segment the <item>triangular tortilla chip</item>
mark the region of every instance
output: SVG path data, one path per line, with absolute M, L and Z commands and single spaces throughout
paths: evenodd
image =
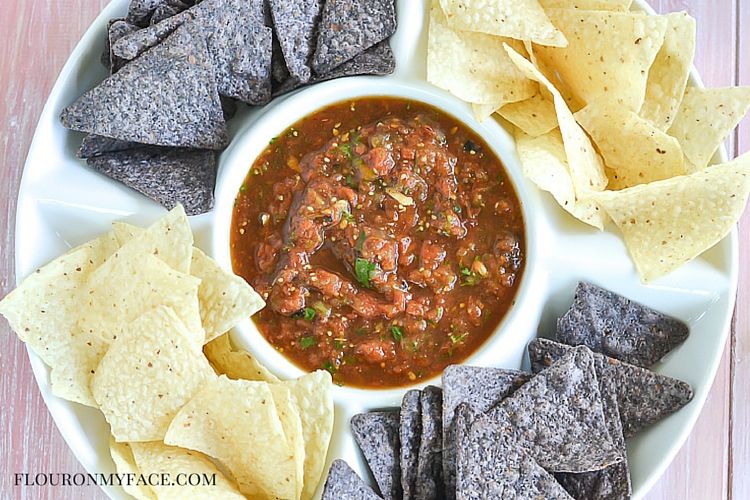
M 417 483 L 418 479 L 417 470 L 422 423 L 421 402 L 421 390 L 413 389 L 406 392 L 401 403 L 399 418 L 400 461 L 401 475 L 401 482 L 404 498 L 414 498 L 416 494 Z
M 592 198 L 606 211 L 621 230 L 627 246 L 643 281 L 647 282 L 668 274 L 698 256 L 721 240 L 732 230 L 743 213 L 750 190 L 750 152 L 726 164 L 716 166 L 688 175 L 637 186 L 620 191 L 610 191 L 592 194 Z
M 224 375 L 234 380 L 244 380 L 274 382 L 279 382 L 279 379 L 258 362 L 251 354 L 243 350 L 234 350 L 230 343 L 229 334 L 227 333 L 218 337 L 204 345 L 204 353 L 218 375 Z
M 557 116 L 553 100 L 549 93 L 541 90 L 526 100 L 504 105 L 496 111 L 500 116 L 507 120 L 527 134 L 536 137 L 547 133 L 555 129 L 558 125 Z
M 581 11 L 569 9 L 548 9 L 548 14 L 553 22 L 565 35 L 570 44 L 565 48 L 536 46 L 536 55 L 558 72 L 563 80 L 567 83 L 577 99 L 585 103 L 606 99 L 617 102 L 635 112 L 639 111 L 644 100 L 649 69 L 662 45 L 667 25 L 666 17 L 648 16 L 632 13 L 624 13 L 601 11 Z
M 349 467 L 347 463 L 339 459 L 333 461 L 329 470 L 321 500 L 380 500 L 381 498 Z
M 111 435 L 109 445 L 111 456 L 115 464 L 116 470 L 118 474 L 141 474 L 135 461 L 131 447 L 129 443 L 117 443 Z M 125 492 L 139 500 L 157 500 L 156 494 L 152 488 L 146 484 L 137 484 L 137 482 L 131 482 L 123 481 L 123 488 Z
M 421 393 L 420 397 L 421 415 L 421 432 L 417 466 L 416 498 L 442 498 L 444 494 L 444 483 L 442 475 L 442 437 L 443 433 L 442 424 L 442 390 L 434 386 L 427 386 Z
M 399 411 L 391 412 L 372 412 L 354 415 L 351 420 L 351 426 L 354 437 L 367 462 L 384 499 L 398 499 L 401 495 L 399 454 Z
M 198 26 L 188 23 L 179 28 L 166 40 L 127 65 L 81 97 L 62 112 L 61 119 L 64 126 L 71 129 L 118 139 L 156 145 L 191 147 L 209 149 L 222 149 L 227 143 L 227 132 L 210 57 L 204 37 Z
M 283 58 L 291 76 L 301 83 L 305 83 L 311 78 L 312 74 L 309 63 L 315 51 L 317 28 L 324 3 L 324 0 L 305 0 L 297 2 L 290 2 L 282 0 L 270 0 L 269 5 L 280 48 L 283 53 Z

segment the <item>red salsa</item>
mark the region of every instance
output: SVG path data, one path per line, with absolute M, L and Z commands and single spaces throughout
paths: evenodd
M 459 121 L 426 104 L 386 97 L 369 97 L 335 104 L 304 118 L 271 142 L 253 165 L 236 199 L 232 221 L 231 246 L 233 268 L 263 295 L 268 305 L 253 318 L 260 331 L 275 348 L 305 370 L 328 369 L 338 384 L 367 387 L 389 387 L 405 385 L 440 374 L 447 365 L 462 361 L 489 337 L 513 303 L 525 261 L 524 228 L 520 204 L 501 163 L 485 142 Z

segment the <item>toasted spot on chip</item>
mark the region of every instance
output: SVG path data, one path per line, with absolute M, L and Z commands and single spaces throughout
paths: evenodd
M 317 43 L 311 66 L 318 75 L 322 75 L 351 59 L 368 48 L 391 36 L 396 30 L 395 0 L 329 0 L 324 4 L 318 30 Z
M 677 116 L 668 133 L 677 139 L 680 143 L 688 163 L 689 172 L 698 172 L 707 166 L 716 151 L 726 137 L 737 125 L 750 108 L 750 87 L 738 87 L 707 89 L 688 87 L 681 104 Z
M 109 445 L 111 456 L 115 464 L 117 473 L 120 474 L 142 474 L 135 461 L 130 443 L 117 443 L 111 435 Z M 139 484 L 132 482 L 123 481 L 123 488 L 125 492 L 139 500 L 157 500 L 157 496 L 152 488 L 145 484 Z
M 599 11 L 581 11 L 569 9 L 549 9 L 547 12 L 553 22 L 565 35 L 570 44 L 565 48 L 536 46 L 537 56 L 558 72 L 577 98 L 586 104 L 602 99 L 616 102 L 633 111 L 639 111 L 644 100 L 649 69 L 662 45 L 668 21 L 664 17 L 627 13 Z
M 692 400 L 693 391 L 688 383 L 596 353 L 593 353 L 594 363 L 599 381 L 616 396 L 624 438 L 630 438 L 641 430 L 655 423 L 680 409 Z M 536 372 L 543 370 L 576 348 L 545 339 L 540 338 L 532 341 L 528 347 L 532 368 Z
M 450 92 L 464 101 L 480 104 L 495 104 L 518 101 L 530 97 L 536 91 L 533 82 L 526 78 L 504 54 L 503 43 L 507 42 L 519 50 L 524 46 L 519 41 L 478 33 L 460 31 L 450 26 L 437 0 L 433 0 L 430 12 L 427 59 L 427 81 Z
M 322 496 L 322 500 L 377 500 L 381 498 L 349 467 L 347 463 L 339 459 L 335 459 L 331 465 Z
M 589 283 L 581 282 L 576 289 L 574 302 L 571 307 L 557 322 L 557 336 L 558 340 L 569 345 L 585 345 L 592 350 L 628 363 L 647 368 L 655 364 L 689 336 L 689 328 L 684 322 L 610 291 Z
M 666 15 L 668 23 L 664 41 L 649 72 L 645 99 L 639 114 L 645 119 L 653 123 L 655 127 L 663 131 L 668 130 L 675 119 L 686 87 L 695 52 L 696 24 L 695 20 L 685 12 L 677 12 Z
M 82 312 L 81 304 L 85 299 L 85 283 L 97 267 L 118 249 L 118 244 L 112 232 L 73 249 L 47 264 L 23 280 L 19 286 L 0 301 L 0 312 L 7 320 L 20 339 L 32 348 L 51 369 L 50 379 L 53 395 L 89 406 L 97 406 L 89 387 L 91 376 L 107 348 L 107 342 L 95 334 L 80 330 L 77 325 L 78 319 Z
M 238 482 L 241 492 L 254 498 L 295 498 L 297 487 L 296 481 L 297 463 L 286 437 L 271 390 L 266 383 L 231 379 L 221 376 L 206 384 L 177 414 L 170 425 L 164 440 L 168 444 L 199 451 L 217 460 L 227 468 Z
M 366 460 L 384 499 L 394 500 L 401 497 L 399 451 L 400 447 L 399 438 L 399 411 L 390 411 L 388 412 L 372 412 L 354 415 L 351 420 L 351 426 L 354 437 Z
M 145 195 L 168 209 L 181 204 L 189 215 L 197 215 L 208 212 L 213 208 L 216 173 L 216 153 L 212 151 L 200 151 L 171 148 L 142 147 L 99 155 L 87 160 L 87 164 L 99 172 Z
M 189 480 L 179 485 L 157 483 L 152 487 L 159 499 L 175 499 L 188 498 L 241 500 L 245 498 L 239 491 L 236 484 L 226 478 L 206 456 L 198 452 L 156 442 L 129 443 L 134 458 L 140 472 L 145 475 L 154 474 L 168 474 L 173 480 L 177 480 L 178 474 L 190 475 L 197 474 L 202 478 L 208 478 L 213 484 L 201 484 L 193 485 Z
M 527 40 L 539 44 L 563 47 L 567 45 L 566 37 L 552 23 L 537 0 L 497 0 L 489 2 L 482 0 L 440 0 L 440 4 L 450 26 L 458 30 L 478 32 L 522 40 Z
M 403 398 L 399 415 L 400 466 L 401 470 L 401 483 L 404 499 L 410 499 L 415 498 L 418 478 L 417 470 L 422 424 L 422 419 L 420 399 L 421 391 L 417 389 L 413 389 L 406 392 Z
M 63 110 L 61 119 L 64 126 L 71 129 L 118 139 L 156 145 L 217 149 L 223 148 L 227 142 L 227 133 L 211 60 L 203 34 L 197 26 L 187 23 L 178 29 L 166 40 L 127 65 Z
M 603 158 L 606 166 L 613 171 L 609 178 L 608 189 L 615 190 L 686 174 L 683 159 L 683 152 L 678 141 L 655 127 L 635 113 L 615 103 L 596 102 L 587 106 L 575 114 L 575 118 L 592 138 Z
M 498 109 L 497 113 L 527 134 L 536 137 L 547 133 L 555 129 L 558 125 L 558 121 L 553 99 L 547 92 L 541 90 L 531 97 L 522 101 L 507 104 Z
M 255 381 L 278 382 L 279 379 L 258 362 L 251 354 L 243 350 L 234 350 L 230 344 L 229 333 L 217 337 L 204 346 L 204 353 L 218 375 L 224 375 L 234 380 L 250 380 Z
M 625 242 L 642 280 L 648 282 L 668 274 L 712 247 L 727 235 L 736 224 L 744 210 L 750 190 L 750 154 L 745 154 L 728 163 L 708 168 L 692 174 L 654 182 L 619 191 L 608 191 L 595 194 L 594 200 L 602 206 L 622 232 Z
M 162 439 L 177 412 L 205 382 L 215 375 L 192 338 L 191 334 L 175 313 L 167 307 L 160 306 L 145 313 L 129 324 L 111 345 L 99 364 L 91 382 L 92 393 L 112 430 L 112 434 L 117 441 L 150 441 Z

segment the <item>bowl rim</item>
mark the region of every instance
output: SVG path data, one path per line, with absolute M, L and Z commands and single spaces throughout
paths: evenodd
M 256 159 L 266 148 L 270 140 L 299 121 L 328 106 L 352 99 L 375 97 L 392 97 L 425 103 L 455 119 L 481 137 L 500 160 L 517 196 L 522 213 L 525 238 L 525 257 L 524 268 L 512 304 L 489 337 L 466 357 L 459 364 L 488 365 L 488 361 L 482 362 L 507 330 L 517 323 L 525 304 L 533 301 L 533 284 L 539 280 L 534 277 L 540 270 L 537 246 L 539 225 L 539 213 L 537 196 L 522 179 L 522 173 L 512 136 L 492 118 L 479 123 L 468 107 L 426 83 L 385 81 L 377 77 L 349 77 L 304 88 L 272 103 L 266 111 L 237 132 L 230 147 L 221 155 L 216 188 L 216 202 L 211 234 L 212 255 L 224 269 L 233 272 L 229 240 L 233 207 L 240 188 Z M 307 372 L 273 348 L 248 317 L 234 328 L 233 341 L 253 355 L 272 372 L 283 379 L 297 378 Z M 410 385 L 379 387 L 334 386 L 334 400 L 360 399 L 369 403 L 394 404 L 408 390 L 440 382 L 441 372 L 433 376 Z

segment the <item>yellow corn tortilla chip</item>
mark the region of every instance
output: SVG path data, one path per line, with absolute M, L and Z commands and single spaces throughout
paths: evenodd
M 578 100 L 586 104 L 599 100 L 615 101 L 634 111 L 639 111 L 644 101 L 648 72 L 663 42 L 668 21 L 664 17 L 604 11 L 584 11 L 569 9 L 549 9 L 548 13 L 553 22 L 567 37 L 569 44 L 566 48 L 536 46 L 536 55 L 550 67 L 558 72 Z
M 498 114 L 526 133 L 532 136 L 538 136 L 543 135 L 558 127 L 558 121 L 553 99 L 549 93 L 541 90 L 532 97 L 523 101 L 508 104 L 497 110 Z
M 609 179 L 608 189 L 617 190 L 685 174 L 682 150 L 678 141 L 655 127 L 633 112 L 617 104 L 596 102 L 591 104 L 575 114 L 577 121 L 592 138 L 603 158 L 606 165 L 612 173 Z
M 675 119 L 682 100 L 687 83 L 695 52 L 696 26 L 695 19 L 684 12 L 666 14 L 668 24 L 663 44 L 656 57 L 650 69 L 647 82 L 645 99 L 640 110 L 640 115 L 662 131 L 667 131 Z
M 85 282 L 95 269 L 118 248 L 117 242 L 112 233 L 107 234 L 75 248 L 29 275 L 20 285 L 0 302 L 0 312 L 7 320 L 20 339 L 32 348 L 50 368 L 50 382 L 53 395 L 89 406 L 96 406 L 89 387 L 91 375 L 107 348 L 107 343 L 97 336 L 80 330 L 77 325 L 84 296 Z
M 177 272 L 160 259 L 151 254 L 144 254 L 139 246 L 128 243 L 119 249 L 91 274 L 83 292 L 83 309 L 78 324 L 82 331 L 95 335 L 108 342 L 116 338 L 126 325 L 147 311 L 158 305 L 164 305 L 172 308 L 191 333 L 197 345 L 202 345 L 205 335 L 201 325 L 198 295 L 200 280 L 191 276 Z
M 530 97 L 535 91 L 533 83 L 522 75 L 504 54 L 503 43 L 507 42 L 521 51 L 522 42 L 484 34 L 458 31 L 450 27 L 437 0 L 433 0 L 430 12 L 430 21 L 428 37 L 427 70 L 427 81 L 450 92 L 457 97 L 467 102 L 482 104 L 492 104 L 518 101 Z
M 201 320 L 206 333 L 205 343 L 228 331 L 243 319 L 248 318 L 265 306 L 264 300 L 244 279 L 232 273 L 226 272 L 213 260 L 196 247 L 193 251 L 190 273 L 201 280 L 198 295 L 200 306 Z
M 557 129 L 536 137 L 527 134 L 517 128 L 515 136 L 516 146 L 524 174 L 536 185 L 542 190 L 550 193 L 561 207 L 576 218 L 590 225 L 602 229 L 604 224 L 603 215 L 596 204 L 590 201 L 582 200 L 577 200 L 567 160 L 562 137 Z
M 493 104 L 484 104 L 472 103 L 472 110 L 477 121 L 482 122 L 490 117 L 494 112 L 502 107 L 505 103 Z
M 146 475 L 153 474 L 169 474 L 171 481 L 178 481 L 178 475 L 182 474 L 180 481 L 184 483 L 179 485 L 165 484 L 156 484 L 152 488 L 159 500 L 179 500 L 192 498 L 211 500 L 244 500 L 245 498 L 239 491 L 236 485 L 225 477 L 207 457 L 199 452 L 171 446 L 156 442 L 131 443 L 132 454 L 140 472 Z M 187 475 L 196 474 L 211 481 L 216 481 L 213 485 L 204 484 L 190 485 Z
M 750 152 L 731 162 L 691 174 L 642 185 L 620 191 L 608 191 L 592 195 L 619 227 L 642 280 L 648 282 L 667 274 L 698 256 L 724 238 L 737 223 L 745 207 L 750 189 Z
M 680 142 L 685 156 L 688 161 L 688 171 L 693 172 L 699 171 L 706 167 L 722 142 L 737 125 L 750 108 L 750 87 L 742 87 L 707 89 L 688 87 L 686 91 L 676 118 L 668 132 Z
M 540 44 L 562 47 L 567 46 L 567 41 L 561 32 L 554 26 L 537 0 L 440 0 L 440 4 L 449 24 L 452 28 L 464 31 L 478 32 L 521 40 L 527 40 Z
M 145 313 L 128 325 L 121 335 L 115 339 L 99 364 L 91 382 L 92 393 L 112 430 L 112 434 L 118 442 L 127 441 L 131 442 L 161 440 L 176 413 L 198 390 L 201 386 L 215 375 L 199 348 L 195 344 L 191 334 L 172 309 L 160 306 Z
M 318 370 L 312 373 L 307 374 L 295 380 L 283 382 L 284 386 L 288 387 L 292 398 L 299 410 L 304 441 L 304 487 L 302 491 L 302 499 L 312 498 L 324 471 L 327 453 L 334 425 L 334 411 L 332 395 L 332 381 L 330 373 L 324 370 Z
M 126 231 L 134 226 L 121 224 L 113 225 L 119 241 L 122 246 L 135 246 L 141 254 L 153 254 L 162 260 L 175 270 L 185 274 L 190 273 L 191 260 L 193 245 L 193 234 L 186 215 L 182 205 L 178 205 L 164 217 L 153 224 L 147 229 L 128 235 Z M 128 236 L 127 241 L 122 240 Z
M 165 443 L 199 451 L 219 461 L 231 472 L 238 483 L 242 493 L 256 499 L 295 498 L 297 489 L 296 480 L 296 458 L 291 454 L 269 385 L 263 382 L 232 380 L 222 376 L 204 386 L 175 416 L 164 439 Z
M 560 93 L 538 69 L 509 46 L 505 45 L 505 49 L 513 61 L 527 77 L 538 82 L 552 94 L 565 150 L 568 167 L 575 191 L 576 200 L 583 198 L 591 191 L 602 191 L 608 183 L 602 163 L 588 137 L 576 122 L 574 117 Z M 584 222 L 599 228 L 603 228 L 603 219 L 595 215 L 599 210 L 594 210 L 593 214 L 587 210 Z
M 280 418 L 285 437 L 287 442 L 288 452 L 293 458 L 295 493 L 294 498 L 301 498 L 304 478 L 305 446 L 303 438 L 302 424 L 299 407 L 292 397 L 289 387 L 282 384 L 269 384 L 279 418 Z
M 109 444 L 111 456 L 115 464 L 117 474 L 138 476 L 141 472 L 135 462 L 130 444 L 116 442 L 111 435 Z M 136 498 L 136 500 L 157 500 L 156 494 L 152 488 L 146 484 L 138 484 L 138 481 L 127 481 L 123 480 L 122 486 L 126 493 Z
M 204 342 L 208 342 L 229 330 L 243 319 L 248 318 L 266 305 L 263 299 L 244 279 L 231 273 L 224 271 L 217 263 L 195 246 L 192 250 L 190 274 L 201 280 L 198 295 L 202 325 L 205 331 L 205 338 Z M 144 229 L 121 222 L 115 222 L 112 227 L 121 245 L 125 243 L 136 236 L 142 236 Z
M 242 379 L 256 381 L 279 382 L 279 379 L 274 375 L 264 366 L 259 363 L 249 352 L 242 350 L 234 350 L 230 342 L 229 334 L 227 333 L 216 338 L 205 345 L 203 349 L 205 355 L 218 375 L 225 375 L 230 378 L 236 380 Z
M 625 12 L 629 11 L 633 0 L 539 0 L 542 7 L 546 9 L 555 8 L 560 8 L 586 10 L 599 10 Z

